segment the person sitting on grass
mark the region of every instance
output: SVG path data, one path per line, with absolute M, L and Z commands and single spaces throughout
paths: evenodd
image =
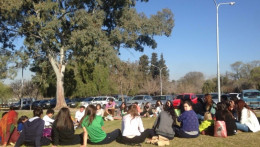
M 199 126 L 199 131 L 200 131 L 202 135 L 209 135 L 213 136 L 214 134 L 214 119 L 213 121 L 212 116 L 210 112 L 205 112 L 204 116 L 203 117 L 204 120 L 203 120 Z
M 76 110 L 75 117 L 75 121 L 74 119 L 75 126 L 79 126 L 78 125 L 80 122 L 85 113 L 85 106 L 80 106 L 80 108 L 77 112 Z
M 236 122 L 237 129 L 244 132 L 256 132 L 260 131 L 260 127 L 259 122 L 253 110 L 242 100 L 238 100 L 237 103 L 237 109 L 239 122 Z
M 214 101 L 213 102 L 212 98 L 210 94 L 205 94 L 205 109 L 206 113 L 207 111 L 211 113 L 212 117 L 215 118 L 216 109 L 216 105 Z
M 61 108 L 57 115 L 56 119 L 53 124 L 52 127 L 52 132 L 51 138 L 52 136 L 52 142 L 53 146 L 51 147 L 55 147 L 58 145 L 74 145 L 82 143 L 82 136 L 78 134 L 75 134 L 75 132 L 73 122 L 71 118 L 70 111 L 68 108 L 64 107 L 62 108 Z
M 104 116 L 104 108 L 103 110 L 100 104 L 97 104 L 96 107 L 97 108 L 96 115 L 98 115 L 102 117 Z
M 161 101 L 159 100 L 156 101 L 156 102 L 154 115 L 157 116 L 158 116 L 163 109 L 163 105 Z
M 225 101 L 223 102 L 219 102 L 217 105 L 216 120 L 219 121 L 225 121 L 227 133 L 227 136 L 235 135 L 237 131 L 236 123 L 235 123 L 236 121 L 232 114 L 228 109 Z
M 88 105 L 88 106 L 85 111 L 86 112 L 83 118 L 82 119 L 81 123 L 80 123 L 83 129 L 83 146 L 87 146 L 87 143 L 99 145 L 106 144 L 108 144 L 112 142 L 122 135 L 120 129 L 117 129 L 110 133 L 105 133 L 103 130 L 104 122 L 102 117 L 97 115 L 96 114 L 96 107 L 93 105 Z
M 52 117 L 54 114 L 54 110 L 52 109 L 48 109 L 45 116 L 44 115 L 43 119 L 45 123 L 45 128 L 49 128 L 53 125 L 51 124 L 55 121 L 52 119 Z
M 174 128 L 173 128 L 176 124 L 176 116 L 173 105 L 172 104 L 169 100 L 170 104 L 169 106 L 168 102 L 167 100 L 167 102 L 164 106 L 164 108 L 162 112 L 160 113 L 159 114 L 154 123 L 153 128 L 154 131 L 156 135 L 159 135 L 158 139 L 159 139 L 157 143 L 159 146 L 168 145 L 169 145 L 169 140 L 171 140 L 173 139 L 175 135 Z M 155 138 L 154 136 L 153 138 Z
M 175 127 L 175 132 L 177 137 L 184 138 L 195 138 L 199 136 L 199 124 L 198 119 L 196 114 L 192 109 L 192 102 L 190 100 L 184 101 L 183 106 L 185 111 L 179 116 L 177 120 L 182 123 L 180 127 L 176 126 Z
M 138 113 L 137 107 L 138 106 L 134 105 L 129 106 L 129 107 L 127 115 L 124 116 L 122 122 L 122 138 L 120 141 L 121 143 L 128 144 L 138 144 L 144 142 L 146 138 L 151 138 L 153 135 L 154 134 L 152 129 L 148 129 L 144 130 L 143 123 L 141 118 Z
M 147 102 L 144 107 L 143 109 L 143 113 L 142 111 L 140 115 L 144 117 L 152 117 L 153 116 L 153 112 L 151 107 L 151 103 L 149 102 Z
M 110 98 L 108 103 L 107 103 L 105 108 L 105 112 L 104 116 L 107 117 L 105 116 L 110 115 L 114 116 L 115 108 L 115 103 L 113 98 Z
M 24 115 L 25 116 L 21 116 L 18 120 L 17 125 L 18 123 L 17 130 L 17 131 L 21 133 L 22 130 L 25 122 L 28 120 L 28 117 Z
M 10 143 L 11 144 L 15 143 L 19 137 L 19 133 L 16 128 L 17 124 L 17 120 L 18 114 L 13 108 L 14 107 L 10 107 L 10 111 L 2 115 L 3 116 L 1 120 L 0 121 L 0 134 L 2 146 L 4 147 Z
M 124 116 L 127 114 L 127 107 L 125 102 L 121 102 L 123 103 L 120 105 L 120 110 L 121 114 L 120 112 L 122 118 Z
M 50 140 L 48 138 L 44 137 L 42 137 L 43 133 L 44 126 L 44 122 L 41 118 L 43 113 L 43 110 L 42 109 L 37 107 L 33 111 L 33 115 L 34 117 L 25 122 L 24 125 L 22 132 L 21 131 L 20 136 L 15 145 L 15 147 L 18 147 L 24 144 L 26 146 L 34 146 L 39 147 L 44 145 L 48 145 L 50 144 Z

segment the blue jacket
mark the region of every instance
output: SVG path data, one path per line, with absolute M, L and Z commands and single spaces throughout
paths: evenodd
M 196 113 L 192 110 L 188 111 L 184 111 L 178 118 L 178 121 L 181 122 L 181 129 L 186 132 L 195 131 L 199 131 L 199 124 L 198 119 Z

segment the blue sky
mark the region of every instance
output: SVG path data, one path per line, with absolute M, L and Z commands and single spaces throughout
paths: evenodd
M 156 13 L 164 8 L 170 8 L 174 15 L 175 25 L 170 37 L 156 36 L 155 38 L 158 44 L 156 50 L 146 47 L 144 52 L 137 52 L 132 49 L 121 49 L 121 53 L 120 58 L 123 60 L 137 61 L 144 53 L 150 57 L 153 52 L 157 52 L 159 57 L 162 52 L 167 65 L 169 67 L 171 80 L 177 80 L 182 77 L 187 73 L 193 71 L 198 71 L 203 73 L 207 79 L 216 76 L 217 70 L 216 34 L 216 9 L 213 0 L 151 0 L 147 3 L 137 3 L 137 12 L 143 12 L 148 16 Z M 246 63 L 255 60 L 260 60 L 260 0 L 232 0 L 237 3 L 233 6 L 227 5 L 220 5 L 219 10 L 220 59 L 220 71 L 222 75 L 227 71 L 231 71 L 230 64 L 239 61 Z M 31 73 L 27 70 L 25 73 L 25 79 L 30 79 Z M 16 79 L 21 79 L 21 71 L 19 71 Z M 217 0 L 217 2 L 231 2 L 227 0 Z M 6 79 L 5 83 L 9 83 L 11 81 Z M 17 45 L 21 44 L 21 42 L 17 41 Z
M 170 71 L 170 79 L 178 80 L 181 76 L 182 77 L 187 73 L 193 71 L 203 72 L 206 78 L 211 78 L 216 76 L 217 70 L 216 32 L 216 9 L 213 0 L 151 0 L 147 3 L 138 3 L 137 8 L 138 12 L 143 12 L 147 15 L 155 14 L 164 8 L 169 8 L 173 12 L 175 21 L 175 26 L 170 37 L 155 37 L 158 44 L 157 49 L 145 48 L 145 52 L 141 53 L 130 49 L 122 49 L 120 59 L 134 61 L 144 54 L 148 55 L 150 58 L 153 51 L 159 54 L 163 53 L 167 65 Z M 260 0 L 232 0 L 237 3 L 233 6 L 227 5 L 221 5 L 219 8 L 219 28 L 220 71 L 222 75 L 227 71 L 231 71 L 230 66 L 233 62 L 240 61 L 247 63 L 256 60 L 260 60 Z M 227 0 L 217 0 L 217 2 L 232 2 Z

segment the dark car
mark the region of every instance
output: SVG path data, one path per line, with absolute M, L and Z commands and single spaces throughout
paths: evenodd
M 37 100 L 33 102 L 31 108 L 32 106 L 32 110 L 33 109 L 37 107 L 39 107 L 39 102 L 42 100 Z
M 155 107 L 157 100 L 160 100 L 162 102 L 163 106 L 166 102 L 168 100 L 172 101 L 173 100 L 173 96 L 171 95 L 158 95 L 160 96 L 155 96 L 151 97 L 154 99 L 151 101 L 152 108 L 156 108 Z
M 50 108 L 54 108 L 56 105 L 56 98 L 54 98 L 50 100 Z
M 40 107 L 44 109 L 46 109 L 51 108 L 50 104 L 50 100 L 41 100 L 39 104 L 39 108 Z

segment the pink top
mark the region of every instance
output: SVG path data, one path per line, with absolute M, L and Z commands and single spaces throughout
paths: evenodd
M 111 105 L 108 103 L 106 105 L 106 109 L 111 108 L 114 106 L 115 106 L 115 102 L 113 101 Z

